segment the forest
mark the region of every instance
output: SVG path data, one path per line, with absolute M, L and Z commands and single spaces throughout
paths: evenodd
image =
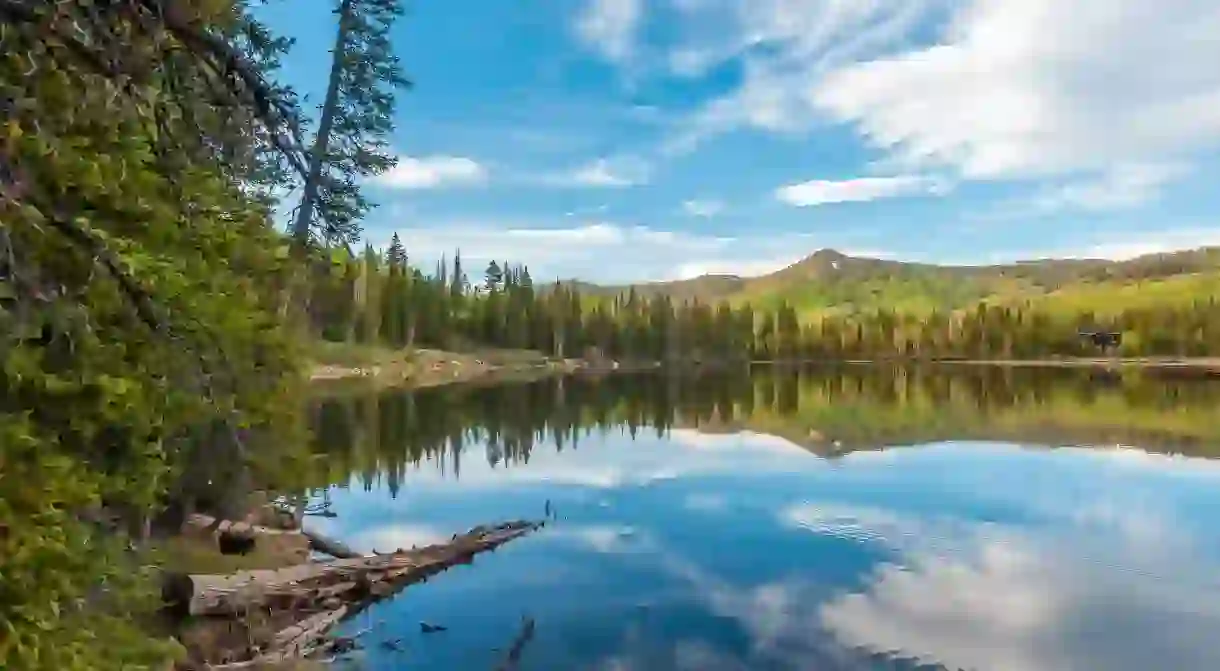
M 1214 295 L 1202 295 L 1192 301 L 1130 306 L 1099 304 L 1096 309 L 1064 309 L 1052 302 L 1027 300 L 1005 304 L 980 301 L 973 309 L 900 312 L 891 308 L 846 314 L 829 312 L 803 319 L 794 306 L 782 300 L 774 309 L 756 309 L 749 304 L 686 298 L 679 302 L 663 292 L 642 296 L 632 288 L 613 296 L 583 294 L 576 284 L 556 282 L 536 286 L 526 266 L 494 261 L 479 273 L 467 273 L 458 250 L 428 275 L 409 264 L 409 256 L 396 235 L 385 252 L 368 247 L 358 257 L 337 249 L 314 275 L 310 322 L 316 337 L 332 341 L 380 344 L 396 348 L 419 346 L 455 349 L 476 345 L 537 350 L 559 357 L 607 356 L 626 361 L 687 362 L 925 358 L 1030 359 L 1097 356 L 1104 353 L 1080 333 L 1099 330 L 1121 333 L 1121 346 L 1114 354 L 1130 357 L 1205 357 L 1220 352 L 1220 309 Z

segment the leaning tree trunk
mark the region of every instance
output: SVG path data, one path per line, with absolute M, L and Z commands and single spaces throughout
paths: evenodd
M 288 318 L 291 307 L 298 304 L 309 323 L 311 295 L 309 288 L 311 280 L 307 249 L 316 202 L 320 189 L 322 176 L 339 102 L 339 90 L 344 66 L 345 46 L 351 26 L 351 17 L 354 0 L 343 0 L 338 10 L 338 25 L 332 58 L 332 64 L 318 128 L 309 157 L 309 161 L 301 198 L 291 232 L 299 258 L 300 267 L 292 274 L 287 291 L 281 297 L 280 318 Z
M 345 46 L 350 29 L 352 8 L 354 0 L 343 0 L 338 11 L 338 25 L 327 89 L 318 129 L 310 155 L 308 174 L 303 189 L 302 199 L 293 225 L 292 234 L 298 244 L 304 244 L 308 239 L 314 204 L 319 191 L 322 172 L 338 107 L 339 88 L 344 68 Z

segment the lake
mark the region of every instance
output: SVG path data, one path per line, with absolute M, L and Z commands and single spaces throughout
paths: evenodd
M 516 668 L 525 670 L 968 669 L 1012 671 L 1220 669 L 1220 461 L 1220 383 L 1131 373 L 958 367 L 894 368 L 860 366 L 697 376 L 628 375 L 507 385 L 332 395 L 313 405 L 316 445 L 335 518 L 309 518 L 309 523 L 365 552 L 426 544 L 486 522 L 554 515 L 546 529 L 379 603 L 342 626 L 347 633 L 369 629 L 350 669 L 498 669 L 528 615 L 537 624 Z M 420 621 L 448 627 L 444 632 L 422 634 Z

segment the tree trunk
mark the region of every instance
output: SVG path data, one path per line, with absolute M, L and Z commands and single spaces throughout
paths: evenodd
M 338 12 L 338 24 L 327 88 L 318 129 L 310 155 L 309 172 L 303 188 L 302 198 L 292 230 L 293 237 L 301 246 L 308 240 L 314 205 L 319 189 L 322 171 L 337 110 L 339 87 L 344 66 L 345 45 L 349 29 L 353 0 L 342 0 Z

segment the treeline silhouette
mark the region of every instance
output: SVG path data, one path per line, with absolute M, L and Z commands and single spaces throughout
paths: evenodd
M 525 265 L 490 262 L 481 281 L 470 281 L 458 252 L 428 274 L 409 264 L 406 251 L 396 237 L 384 254 L 368 246 L 358 257 L 334 249 L 311 285 L 310 316 L 313 332 L 323 340 L 402 347 L 422 346 L 459 349 L 470 345 L 530 349 L 561 357 L 585 355 L 591 350 L 620 359 L 636 361 L 719 360 L 813 360 L 927 358 L 1021 359 L 1097 355 L 1100 350 L 1079 334 L 1082 329 L 1122 332 L 1121 354 L 1128 356 L 1209 356 L 1220 352 L 1220 308 L 1214 296 L 1199 296 L 1196 300 L 1144 306 L 1068 305 L 1058 302 L 1019 301 L 980 303 L 969 309 L 945 308 L 917 313 L 888 309 L 837 311 L 803 316 L 790 302 L 765 300 L 757 304 L 679 300 L 662 293 L 641 296 L 633 287 L 615 296 L 585 295 L 576 284 L 536 284 Z
M 599 378 L 575 377 L 496 386 L 458 385 L 418 390 L 348 395 L 317 400 L 310 408 L 321 470 L 313 475 L 313 487 L 346 482 L 353 476 L 367 489 L 383 481 L 394 496 L 415 468 L 433 468 L 460 479 L 463 459 L 482 458 L 494 467 L 525 467 L 534 449 L 574 450 L 591 435 L 621 432 L 631 438 L 646 430 L 660 436 L 677 427 L 713 432 L 748 430 L 780 436 L 818 455 L 832 458 L 852 451 L 946 440 L 999 440 L 1044 445 L 1131 445 L 1152 451 L 1210 456 L 1220 451 L 1220 429 L 1213 416 L 1220 403 L 1220 386 L 1205 380 L 1058 369 L 979 367 L 776 367 L 702 375 L 626 374 Z

